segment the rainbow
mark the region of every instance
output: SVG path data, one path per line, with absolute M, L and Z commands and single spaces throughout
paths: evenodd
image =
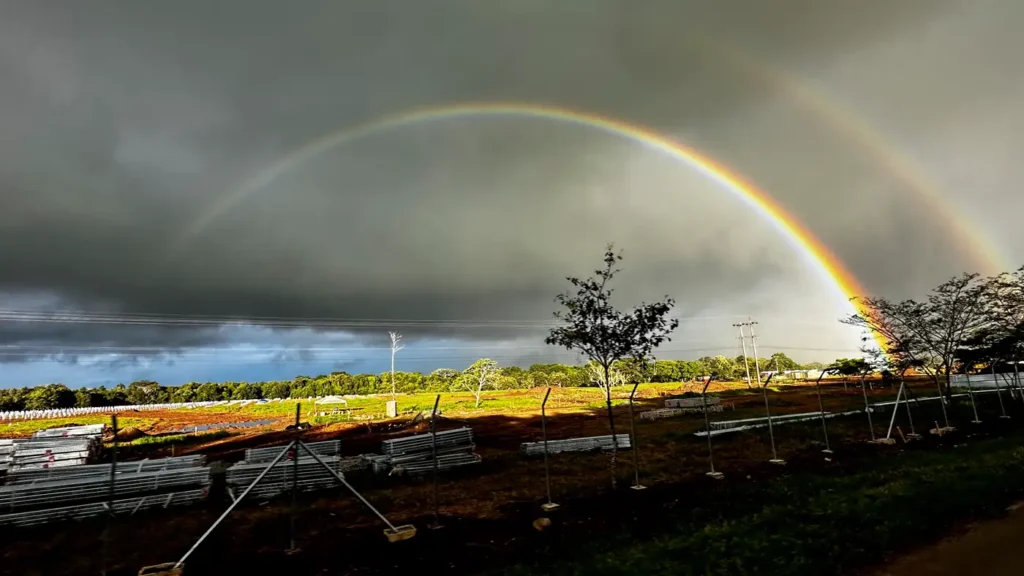
M 990 236 L 953 206 L 941 191 L 941 187 L 920 164 L 880 130 L 872 126 L 864 117 L 812 82 L 768 63 L 763 59 L 734 45 L 725 45 L 708 38 L 692 38 L 694 46 L 714 55 L 717 63 L 723 63 L 781 92 L 802 109 L 817 118 L 827 127 L 854 145 L 867 157 L 879 165 L 904 188 L 915 193 L 931 209 L 949 224 L 947 230 L 955 236 L 959 244 L 969 247 L 983 274 L 992 275 L 1014 268 L 1009 258 L 995 245 Z
M 330 133 L 292 152 L 221 197 L 186 229 L 178 242 L 172 245 L 171 256 L 181 252 L 214 221 L 235 206 L 302 162 L 330 149 L 385 131 L 423 122 L 468 117 L 522 117 L 557 121 L 586 127 L 631 140 L 676 159 L 721 185 L 771 222 L 776 229 L 806 256 L 849 305 L 851 313 L 861 311 L 854 298 L 866 294 L 865 290 L 834 253 L 795 217 L 788 212 L 769 195 L 731 170 L 688 146 L 648 128 L 598 114 L 546 105 L 515 102 L 469 102 L 412 109 L 381 117 L 353 127 Z M 885 341 L 876 339 L 881 349 L 885 348 Z

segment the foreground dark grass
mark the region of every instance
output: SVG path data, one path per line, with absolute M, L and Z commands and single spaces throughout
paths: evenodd
M 616 534 L 597 535 L 589 545 L 555 551 L 535 560 L 494 573 L 511 575 L 542 574 L 773 574 L 796 575 L 847 574 L 884 560 L 888 554 L 933 541 L 966 520 L 994 517 L 1004 514 L 1006 507 L 1024 494 L 1024 439 L 1019 433 L 1006 438 L 983 440 L 943 448 L 936 452 L 914 452 L 891 455 L 863 465 L 862 469 L 839 475 L 799 474 L 782 476 L 762 482 L 711 489 L 698 507 L 676 511 L 669 527 L 655 536 L 639 534 L 628 528 Z

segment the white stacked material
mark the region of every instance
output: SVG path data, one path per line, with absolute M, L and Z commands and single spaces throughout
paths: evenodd
M 710 422 L 711 430 L 717 430 L 762 424 L 767 425 L 768 421 L 767 417 Z M 802 421 L 809 418 L 820 417 L 820 412 L 809 412 L 807 413 L 786 414 L 774 415 L 771 417 L 772 423 L 785 423 L 789 421 Z
M 615 445 L 620 449 L 627 449 L 631 447 L 629 434 L 617 434 L 614 438 L 610 435 L 553 440 L 547 440 L 547 450 L 549 454 L 564 452 L 585 452 L 599 450 L 612 450 Z M 524 455 L 529 456 L 543 455 L 544 451 L 544 442 L 534 442 L 521 444 L 521 450 Z
M 276 446 L 248 449 L 245 453 L 245 462 L 250 463 L 271 462 L 280 452 L 285 447 L 284 446 Z M 322 442 L 304 443 L 310 450 L 320 456 L 338 456 L 340 453 L 340 440 L 332 440 Z M 308 456 L 305 450 L 300 449 L 300 453 L 304 456 Z
M 282 459 L 267 473 L 257 486 L 251 490 L 246 498 L 269 498 L 289 492 L 292 488 L 295 463 L 294 459 Z M 338 481 L 333 474 L 315 459 L 307 455 L 298 459 L 297 472 L 297 488 L 301 491 L 308 491 L 328 489 L 338 486 Z M 246 489 L 268 466 L 269 462 L 254 463 L 240 462 L 226 470 L 226 481 L 229 491 L 233 498 L 239 497 Z M 336 472 L 341 473 L 343 466 L 338 456 L 320 456 L 321 460 Z M 349 461 L 345 465 L 352 465 Z
M 109 477 L 112 464 L 94 464 L 77 466 L 13 470 L 7 476 L 5 484 L 24 484 L 95 477 Z M 185 468 L 200 467 L 205 464 L 205 457 L 201 455 L 184 456 L 151 460 L 149 459 L 127 462 L 117 462 L 116 471 L 118 475 L 135 473 L 160 471 Z
M 89 477 L 25 484 L 11 485 L 0 487 L 0 511 L 11 512 L 33 509 L 43 509 L 64 507 L 75 504 L 107 500 L 111 495 L 111 480 L 109 476 L 89 476 Z M 122 498 L 204 488 L 210 484 L 210 469 L 205 467 L 193 467 L 149 472 L 118 474 L 113 479 L 113 498 Z
M 711 436 L 715 436 L 767 427 L 768 423 L 767 418 L 758 418 L 718 422 L 711 422 Z M 773 426 L 785 424 L 820 420 L 822 417 L 821 413 L 803 413 L 791 415 L 780 420 L 773 416 L 772 421 Z M 830 419 L 836 417 L 862 414 L 864 410 L 855 410 L 839 413 L 826 412 L 823 418 Z M 694 436 L 704 437 L 708 435 L 708 431 L 697 431 Z M 722 425 L 716 429 L 716 424 Z
M 702 410 L 704 405 L 704 399 L 700 397 L 690 397 L 688 398 L 671 398 L 665 400 L 665 408 L 678 408 Z M 720 408 L 721 400 L 718 396 L 707 397 L 707 405 L 710 411 L 712 406 L 717 406 Z
M 80 436 L 93 437 L 98 437 L 102 436 L 104 429 L 104 424 L 97 424 L 93 425 L 78 426 L 59 428 L 52 428 L 38 431 L 33 434 L 31 438 L 82 437 Z
M 97 502 L 62 507 L 5 514 L 0 514 L 0 525 L 23 527 L 67 520 L 75 520 L 98 516 L 108 512 L 107 502 Z M 193 504 L 205 498 L 207 493 L 207 489 L 193 489 L 163 494 L 119 499 L 113 502 L 112 511 L 117 515 L 131 515 L 141 510 L 159 507 L 163 508 Z
M 145 411 L 190 409 L 208 407 L 228 404 L 228 401 L 207 401 L 203 402 L 172 403 L 94 407 L 66 408 L 39 410 L 10 411 L 0 412 L 0 422 L 19 420 L 66 418 L 87 415 L 116 413 L 124 411 Z
M 666 408 L 647 411 L 640 413 L 639 418 L 647 420 L 652 420 L 666 418 L 695 413 L 703 414 L 703 406 L 696 408 Z M 724 408 L 720 403 L 715 405 L 710 405 L 706 408 L 709 413 L 713 413 L 722 412 Z
M 436 454 L 437 467 L 438 471 L 478 463 L 481 459 L 475 452 L 471 429 L 467 427 L 457 429 L 437 432 L 436 439 L 429 433 L 382 441 L 382 456 L 368 457 L 375 472 L 387 472 L 395 474 L 407 473 L 412 474 L 433 471 Z
M 69 437 L 18 439 L 13 440 L 13 449 L 10 455 L 10 470 L 29 468 L 45 468 L 80 465 L 89 463 L 99 452 L 101 444 L 98 437 L 77 436 Z

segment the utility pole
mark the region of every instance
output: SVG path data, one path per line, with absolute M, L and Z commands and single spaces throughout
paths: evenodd
M 749 324 L 752 346 L 752 351 L 754 356 L 756 381 L 759 388 L 761 384 L 759 362 L 756 345 L 756 336 L 753 327 L 759 323 L 753 321 L 748 318 L 747 326 Z
M 739 328 L 740 336 L 746 376 L 746 383 L 749 389 L 751 385 L 749 366 L 747 355 L 747 351 L 745 343 L 745 336 L 743 330 L 744 323 L 738 323 L 732 325 Z

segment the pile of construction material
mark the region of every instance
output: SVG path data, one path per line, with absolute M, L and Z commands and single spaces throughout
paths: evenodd
M 28 526 L 68 519 L 80 519 L 109 512 L 133 514 L 143 509 L 191 504 L 206 497 L 210 481 L 210 469 L 204 466 L 201 458 L 177 459 L 166 462 L 153 460 L 115 465 L 113 475 L 110 464 L 72 466 L 47 469 L 21 470 L 11 473 L 7 485 L 0 487 L 0 525 Z
M 332 471 L 339 474 L 368 468 L 369 463 L 361 456 L 343 458 L 339 456 L 340 450 L 340 440 L 304 443 L 323 463 L 317 461 L 303 447 L 293 447 L 264 477 L 249 493 L 247 498 L 270 498 L 290 492 L 294 486 L 300 491 L 311 491 L 329 489 L 337 486 L 338 482 Z M 288 445 L 248 449 L 245 454 L 245 460 L 234 465 L 226 470 L 226 482 L 231 498 L 238 498 L 247 488 Z
M 50 468 L 41 468 L 14 470 L 8 472 L 5 481 L 5 485 L 28 484 L 96 477 L 104 477 L 109 479 L 112 467 L 119 478 L 123 474 L 135 474 L 145 472 L 156 472 L 186 468 L 197 468 L 205 465 L 205 456 L 199 455 L 191 455 L 159 459 L 149 459 L 127 462 L 120 462 L 115 465 L 109 464 L 101 464 L 85 465 Z
M 436 454 L 436 466 L 439 471 L 479 463 L 482 459 L 475 452 L 471 427 L 463 427 L 458 429 L 436 432 L 436 441 L 434 435 L 429 433 L 382 441 L 382 455 L 366 456 L 375 472 L 393 474 L 420 474 L 434 471 Z
M 705 398 L 699 397 L 669 398 L 665 400 L 665 408 L 672 408 L 688 410 L 702 412 L 706 401 L 709 412 L 717 412 L 722 410 L 722 406 L 720 398 L 715 396 Z
M 767 417 L 710 422 L 711 431 L 710 435 L 715 436 L 767 427 L 769 422 Z M 828 419 L 859 414 L 863 414 L 864 410 L 853 410 L 840 413 L 827 412 L 823 413 L 817 412 L 777 415 L 771 416 L 771 424 L 775 426 L 794 423 L 807 422 L 823 418 Z M 708 431 L 697 431 L 695 436 L 708 436 Z
M 612 450 L 614 446 L 620 449 L 627 449 L 631 447 L 629 434 L 617 434 L 614 438 L 610 435 L 574 438 L 547 441 L 547 452 L 551 454 L 563 452 L 583 452 Z M 527 456 L 535 456 L 542 455 L 545 450 L 544 442 L 521 443 L 521 452 Z
M 0 439 L 0 467 L 9 470 L 48 468 L 83 465 L 94 461 L 101 451 L 102 442 L 103 424 L 98 425 L 57 428 L 38 431 L 29 439 Z

